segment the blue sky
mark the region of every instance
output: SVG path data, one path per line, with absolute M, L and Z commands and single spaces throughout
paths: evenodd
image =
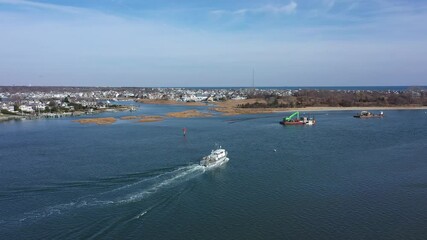
M 230 0 L 183 0 L 179 1 L 155 0 L 146 1 L 130 0 L 33 1 L 23 0 L 0 0 L 0 85 L 56 85 L 109 86 L 247 86 L 252 84 L 252 69 L 255 69 L 256 86 L 331 86 L 380 85 L 427 85 L 427 1 L 375 0 L 294 0 L 288 1 Z

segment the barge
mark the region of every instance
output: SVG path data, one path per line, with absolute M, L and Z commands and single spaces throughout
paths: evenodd
M 280 124 L 285 125 L 313 125 L 317 122 L 316 121 L 314 118 L 306 117 L 301 117 L 299 116 L 299 112 L 296 112 L 294 113 L 288 117 L 283 118 L 283 121 L 280 122 Z

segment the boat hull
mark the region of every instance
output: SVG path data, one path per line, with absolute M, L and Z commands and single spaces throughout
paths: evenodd
M 285 125 L 304 125 L 304 123 L 300 121 L 301 122 L 291 122 L 281 121 L 280 124 Z
M 316 121 L 314 120 L 310 120 L 306 122 L 305 125 L 315 125 Z
M 356 115 L 353 117 L 358 118 L 364 119 L 371 118 L 382 118 L 385 117 L 380 115 L 368 116 L 364 116 Z
M 221 159 L 211 163 L 202 163 L 201 161 L 200 165 L 206 168 L 211 168 L 218 167 L 229 161 L 229 158 L 225 157 Z

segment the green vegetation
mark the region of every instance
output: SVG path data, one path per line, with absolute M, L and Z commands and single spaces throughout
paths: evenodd
M 9 110 L 3 109 L 1 111 L 2 114 L 13 115 L 18 115 L 16 113 L 8 111 Z
M 74 110 L 77 111 L 84 111 L 88 109 L 88 108 L 81 105 L 82 104 L 72 103 L 68 103 L 68 106 L 73 107 L 74 107 Z
M 261 103 L 257 101 L 257 102 L 250 104 L 252 103 L 240 104 L 237 106 L 240 108 L 287 108 L 290 106 L 287 104 L 279 104 L 277 100 L 272 103 Z
M 255 102 L 238 105 L 241 108 L 284 108 L 307 107 L 375 107 L 379 106 L 382 107 L 405 106 L 411 105 L 416 106 L 427 106 L 427 92 L 423 91 L 409 91 L 399 92 L 377 91 L 344 91 L 322 90 L 301 90 L 290 96 L 281 97 L 279 96 L 252 96 L 252 98 L 264 98 L 266 103 Z

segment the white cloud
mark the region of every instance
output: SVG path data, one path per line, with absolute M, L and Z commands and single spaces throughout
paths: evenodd
M 275 13 L 286 14 L 290 14 L 296 11 L 297 7 L 297 3 L 293 2 L 288 3 L 290 4 L 279 6 L 267 5 L 258 9 L 257 9 L 254 11 L 269 13 Z
M 323 2 L 327 9 L 331 9 L 333 8 L 335 4 L 335 0 L 323 0 Z
M 229 11 L 225 10 L 217 10 L 211 11 L 211 14 L 218 15 L 236 15 L 257 14 L 291 14 L 295 12 L 298 6 L 296 2 L 293 1 L 286 5 L 265 5 L 258 8 L 244 8 L 236 10 Z
M 427 32 L 425 15 L 399 14 L 355 25 L 295 26 L 277 29 L 269 27 L 229 32 L 209 29 L 202 31 L 189 27 L 177 27 L 164 21 L 147 21 L 140 18 L 128 18 L 105 14 L 94 10 L 24 1 L 0 0 L 0 4 L 20 4 L 24 9 L 31 8 L 43 9 L 47 12 L 69 13 L 71 17 L 61 18 L 64 14 L 45 14 L 41 19 L 38 13 L 0 11 L 0 32 L 7 33 L 2 35 L 0 49 L 0 85 L 24 84 L 31 83 L 41 85 L 113 85 L 144 86 L 249 85 L 252 66 L 256 68 L 259 75 L 259 85 L 322 85 L 369 84 L 373 81 L 377 84 L 420 84 L 427 72 L 425 68 L 427 51 L 424 41 Z M 298 6 L 292 2 L 282 6 L 269 5 L 232 11 L 216 10 L 213 14 L 234 16 L 252 14 L 292 14 Z
M 15 5 L 26 6 L 44 9 L 57 11 L 76 14 L 85 12 L 86 10 L 82 8 L 68 6 L 64 6 L 53 4 L 43 3 L 30 1 L 24 0 L 0 0 L 0 4 L 6 4 Z

